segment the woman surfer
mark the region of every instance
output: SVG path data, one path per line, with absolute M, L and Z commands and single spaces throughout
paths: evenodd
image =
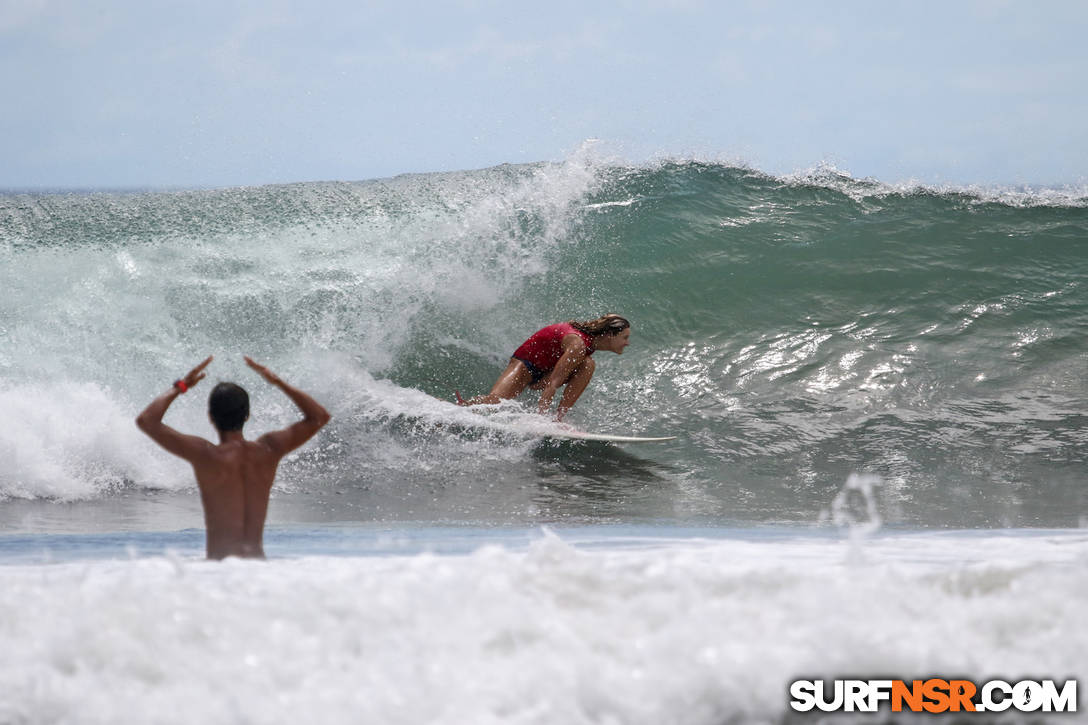
M 490 393 L 465 400 L 455 391 L 457 405 L 495 404 L 504 399 L 514 399 L 528 387 L 542 392 L 538 407 L 540 414 L 546 414 L 559 387 L 566 387 L 557 409 L 556 420 L 561 420 L 587 387 L 594 373 L 595 363 L 591 356 L 597 350 L 607 350 L 620 355 L 629 343 L 630 323 L 620 315 L 607 314 L 594 320 L 586 321 L 572 321 L 550 325 L 537 331 L 514 352 L 509 364 L 492 387 Z

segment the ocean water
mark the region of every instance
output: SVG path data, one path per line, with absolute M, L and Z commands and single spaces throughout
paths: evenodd
M 632 167 L 584 153 L 561 162 L 376 180 L 192 191 L 0 193 L 0 723 L 165 722 L 705 723 L 789 722 L 788 682 L 818 676 L 1073 678 L 1088 672 L 1088 632 L 1080 620 L 1088 602 L 1088 193 L 1084 189 L 938 188 L 855 179 L 827 167 L 785 178 L 718 162 L 674 161 Z M 236 380 L 252 393 L 251 436 L 292 421 L 293 406 L 243 365 L 248 353 L 324 402 L 334 421 L 281 467 L 269 514 L 266 562 L 204 563 L 200 507 L 189 469 L 138 433 L 132 419 L 159 391 L 210 353 L 209 381 Z M 543 441 L 509 434 L 438 398 L 486 391 L 514 347 L 542 324 L 618 311 L 632 321 L 632 344 L 622 356 L 598 353 L 596 378 L 567 421 L 588 431 L 679 436 L 674 442 L 633 446 Z M 179 429 L 212 437 L 202 388 L 175 403 L 165 420 Z M 530 417 L 531 394 L 491 415 Z

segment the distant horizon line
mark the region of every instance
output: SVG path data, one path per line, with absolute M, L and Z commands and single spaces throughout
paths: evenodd
M 824 159 L 805 168 L 787 172 L 771 172 L 739 159 L 705 158 L 679 154 L 661 156 L 637 162 L 615 158 L 595 160 L 591 165 L 603 168 L 652 168 L 670 164 L 705 164 L 745 170 L 783 180 L 799 180 L 824 174 L 838 175 L 859 182 L 877 183 L 893 188 L 906 186 L 946 191 L 1054 191 L 1079 194 L 1088 197 L 1088 174 L 1075 181 L 1025 182 L 1001 181 L 925 181 L 913 175 L 891 181 L 870 175 L 859 176 Z M 423 171 L 408 171 L 369 177 L 343 178 L 307 178 L 285 181 L 183 183 L 107 184 L 92 186 L 80 184 L 0 185 L 0 196 L 26 195 L 177 193 L 217 191 L 221 190 L 331 183 L 369 183 L 406 177 L 477 172 L 497 168 L 571 163 L 579 154 L 575 153 L 561 159 L 501 163 L 466 168 Z

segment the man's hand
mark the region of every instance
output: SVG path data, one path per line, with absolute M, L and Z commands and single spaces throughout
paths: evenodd
M 269 383 L 277 387 L 287 395 L 303 414 L 304 418 L 285 429 L 268 433 L 260 437 L 257 442 L 267 446 L 276 455 L 280 457 L 297 448 L 308 440 L 321 428 L 328 423 L 331 417 L 327 411 L 307 394 L 284 381 L 266 367 L 258 363 L 248 356 L 243 356 L 247 364 Z
M 278 386 L 282 384 L 282 380 L 274 373 L 270 371 L 267 367 L 258 363 L 248 356 L 244 356 L 247 365 L 253 369 L 265 379 L 270 384 Z
M 181 379 L 186 388 L 190 389 L 194 386 L 201 380 L 205 378 L 206 374 L 202 372 L 210 363 L 213 359 L 213 355 L 209 357 L 195 367 Z

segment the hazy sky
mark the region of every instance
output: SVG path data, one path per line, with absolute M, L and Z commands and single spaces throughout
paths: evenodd
M 857 177 L 942 183 L 1085 184 L 1088 171 L 1088 1 L 741 2 L 685 0 L 538 2 L 474 0 L 439 2 L 160 0 L 0 0 L 0 188 L 210 186 L 335 179 L 347 180 L 565 158 L 587 138 L 598 138 L 605 153 L 634 161 L 661 156 L 741 161 L 773 173 L 803 170 L 827 161 Z

